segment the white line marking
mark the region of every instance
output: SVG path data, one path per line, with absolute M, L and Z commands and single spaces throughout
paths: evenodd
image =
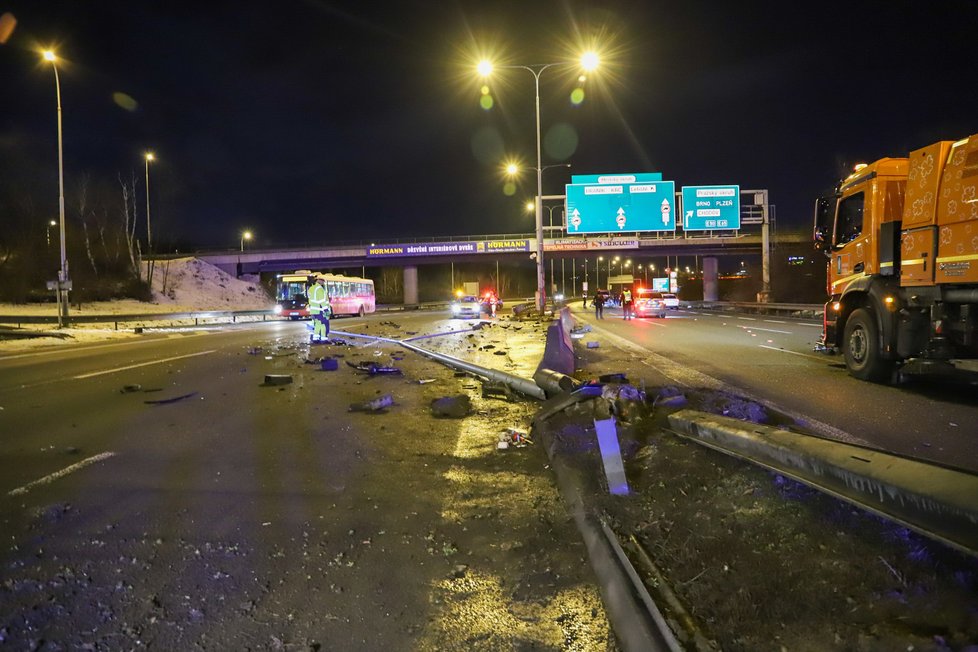
M 106 370 L 100 371 L 74 376 L 74 379 L 83 379 L 117 372 L 146 366 L 165 363 L 176 360 L 203 355 L 215 352 L 217 350 L 208 350 L 200 352 L 179 356 L 157 360 Z
M 738 320 L 755 321 L 759 321 L 755 318 L 741 317 L 737 317 Z
M 756 327 L 739 326 L 737 327 L 746 330 L 748 329 L 754 331 L 759 331 L 776 333 L 785 334 L 793 334 L 792 332 L 788 331 L 779 330 Z
M 824 358 L 813 355 L 801 353 L 796 352 L 769 346 L 765 345 L 758 345 L 759 347 L 771 350 L 790 354 L 809 358 L 821 361 L 824 361 Z
M 34 487 L 50 483 L 67 475 L 95 463 L 112 457 L 117 454 L 113 452 L 104 452 L 81 461 L 66 468 L 8 492 L 7 496 L 16 496 L 25 494 Z
M 788 322 L 780 320 L 763 320 L 767 323 L 770 323 L 787 324 Z

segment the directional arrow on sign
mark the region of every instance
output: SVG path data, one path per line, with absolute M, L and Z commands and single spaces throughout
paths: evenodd
M 688 219 L 692 217 L 693 215 L 693 210 L 687 210 L 685 216 Z
M 576 207 L 572 212 L 572 216 L 570 222 L 576 231 L 581 223 L 580 212 Z
M 621 207 L 618 208 L 616 222 L 620 229 L 624 229 L 626 221 L 625 210 Z

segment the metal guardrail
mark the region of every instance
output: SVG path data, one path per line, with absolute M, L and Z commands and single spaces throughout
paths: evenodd
M 192 321 L 198 326 L 201 320 L 228 321 L 232 323 L 243 317 L 262 317 L 262 321 L 281 318 L 272 310 L 244 310 L 240 311 L 197 311 L 189 312 L 99 315 L 82 315 L 75 312 L 69 322 L 81 324 L 113 323 L 118 331 L 119 324 L 154 321 Z M 772 314 L 821 319 L 824 305 L 818 304 L 732 302 L 702 302 L 694 301 L 681 304 L 705 310 L 730 310 L 759 314 Z M 26 324 L 55 324 L 59 321 L 57 315 L 0 315 L 0 325 L 20 327 Z M 386 304 L 377 306 L 377 312 L 394 312 L 448 308 L 450 301 L 437 301 L 410 305 Z M 507 308 L 533 301 L 529 299 L 512 299 L 506 302 Z M 576 297 L 569 297 L 565 303 L 580 300 Z
M 717 302 L 684 302 L 680 304 L 693 306 L 698 309 L 723 311 L 729 309 L 757 314 L 773 314 L 816 318 L 821 319 L 824 309 L 824 304 L 776 303 L 736 302 L 721 301 Z
M 153 321 L 183 321 L 194 320 L 195 325 L 199 324 L 201 320 L 226 320 L 233 323 L 242 317 L 262 317 L 262 321 L 269 317 L 280 318 L 271 310 L 246 310 L 242 311 L 208 311 L 130 314 L 96 315 L 83 315 L 73 314 L 70 318 L 70 323 L 114 323 L 117 331 L 120 323 L 127 323 Z M 24 324 L 57 324 L 58 316 L 24 315 L 0 315 L 0 324 L 20 326 Z

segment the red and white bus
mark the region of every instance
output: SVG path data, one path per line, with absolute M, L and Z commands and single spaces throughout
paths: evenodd
M 333 315 L 362 315 L 375 312 L 376 308 L 374 285 L 371 279 L 332 274 L 323 274 L 326 278 L 326 287 Z M 300 270 L 294 273 L 281 274 L 276 277 L 275 295 L 276 299 L 275 312 L 290 319 L 305 319 L 309 317 L 308 309 L 307 290 L 310 280 L 317 273 L 307 270 Z

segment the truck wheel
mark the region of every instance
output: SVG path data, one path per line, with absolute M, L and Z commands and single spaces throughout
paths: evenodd
M 866 309 L 857 309 L 850 315 L 845 326 L 843 346 L 845 361 L 850 375 L 859 379 L 875 382 L 884 382 L 890 379 L 894 363 L 882 358 L 877 320 L 872 312 Z

